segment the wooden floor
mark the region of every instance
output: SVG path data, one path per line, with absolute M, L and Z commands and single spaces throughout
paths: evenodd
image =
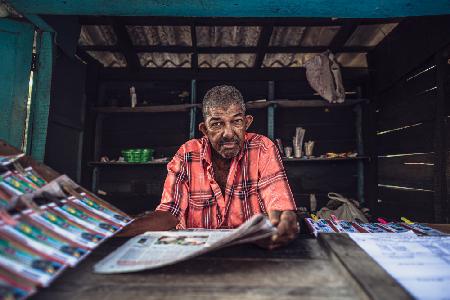
M 92 273 L 93 265 L 126 240 L 124 239 L 112 239 L 97 249 L 83 262 L 74 269 L 67 271 L 48 288 L 40 290 L 33 299 L 90 299 L 94 300 L 107 299 L 180 299 L 184 300 L 213 299 L 342 299 L 410 299 L 409 295 L 398 285 L 360 249 L 347 236 L 327 235 L 318 240 L 301 236 L 289 246 L 275 251 L 267 251 L 251 245 L 236 246 L 224 249 L 175 265 L 155 270 L 129 274 L 101 275 Z

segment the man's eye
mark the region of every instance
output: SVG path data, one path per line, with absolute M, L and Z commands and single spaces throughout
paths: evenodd
M 221 123 L 219 122 L 215 122 L 211 124 L 211 127 L 215 128 L 219 128 L 221 125 Z
M 243 120 L 241 119 L 237 119 L 239 120 L 235 120 L 232 122 L 236 125 L 240 125 L 239 126 L 243 124 Z

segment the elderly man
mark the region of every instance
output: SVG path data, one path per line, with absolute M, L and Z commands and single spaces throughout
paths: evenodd
M 207 92 L 203 100 L 203 122 L 199 124 L 199 130 L 205 135 L 200 139 L 193 139 L 182 145 L 167 167 L 168 173 L 164 186 L 161 202 L 156 211 L 134 222 L 122 235 L 132 235 L 151 230 L 160 230 L 192 228 L 203 228 L 212 229 L 237 227 L 255 214 L 266 213 L 278 232 L 263 245 L 272 248 L 285 244 L 294 239 L 299 230 L 295 213 L 296 208 L 278 150 L 272 141 L 262 135 L 246 132 L 253 120 L 253 116 L 245 114 L 245 104 L 241 94 L 234 86 L 215 86 Z

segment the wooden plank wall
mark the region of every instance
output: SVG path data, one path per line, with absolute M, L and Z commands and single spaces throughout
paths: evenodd
M 83 137 L 84 129 L 85 111 L 86 99 L 85 86 L 86 66 L 78 60 L 74 58 L 70 58 L 58 49 L 56 55 L 53 71 L 52 80 L 51 100 L 50 105 L 44 163 L 61 173 L 66 174 L 79 183 L 81 179 Z
M 447 179 L 441 174 L 442 164 L 447 149 L 448 154 L 448 118 L 444 118 L 448 112 L 448 94 L 445 95 L 441 78 L 449 68 L 439 63 L 443 45 L 450 42 L 448 36 L 442 34 L 442 27 L 450 21 L 448 17 L 440 17 L 427 20 L 409 20 L 404 24 L 400 24 L 393 33 L 369 55 L 369 67 L 375 70 L 373 74 L 374 100 L 376 101 L 378 173 L 378 200 L 375 206 L 376 213 L 388 219 L 397 219 L 402 215 L 418 221 L 431 222 L 444 222 L 448 221 L 447 204 L 449 196 L 445 191 L 449 172 L 447 163 Z M 447 134 L 447 146 L 445 146 L 443 135 Z M 443 113 L 446 100 L 447 112 Z M 443 122 L 447 122 L 445 126 L 439 125 Z

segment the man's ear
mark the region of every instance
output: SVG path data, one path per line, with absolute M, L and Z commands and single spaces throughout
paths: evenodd
M 203 135 L 207 136 L 207 130 L 206 126 L 204 122 L 200 122 L 198 127 L 199 129 L 203 134 Z
M 246 131 L 249 128 L 253 121 L 253 116 L 251 115 L 247 115 L 245 116 L 246 124 Z

